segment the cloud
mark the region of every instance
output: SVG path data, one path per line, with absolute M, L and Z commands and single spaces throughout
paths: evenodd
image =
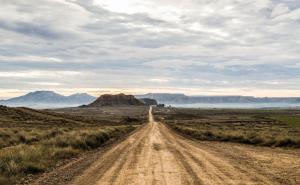
M 5 63 L 5 61 L 14 62 L 26 61 L 33 62 L 62 62 L 62 60 L 58 58 L 51 57 L 35 56 L 1 56 L 0 54 L 0 62 L 4 61 Z
M 165 83 L 171 81 L 169 79 L 155 78 L 151 79 L 149 79 L 149 82 L 161 83 Z
M 39 25 L 31 24 L 24 22 L 13 22 L 15 23 L 0 22 L 0 28 L 8 31 L 12 31 L 23 34 L 29 36 L 34 36 L 46 39 L 58 39 L 60 36 L 60 34 L 55 32 L 56 31 L 51 31 L 51 28 L 47 27 L 47 25 Z
M 27 78 L 41 78 L 45 77 L 50 78 L 58 78 L 62 77 L 75 76 L 80 74 L 80 72 L 72 71 L 15 71 L 11 72 L 0 72 L 0 77 L 13 78 L 18 78 L 22 79 Z
M 143 1 L 131 0 L 118 1 L 114 0 L 42 0 L 38 3 L 33 0 L 22 1 L 14 0 L 0 0 L 0 86 L 9 90 L 17 87 L 22 90 L 39 88 L 48 86 L 58 90 L 64 86 L 64 93 L 66 89 L 91 88 L 123 89 L 138 89 L 142 92 L 156 88 L 188 93 L 188 89 L 195 94 L 209 93 L 213 94 L 217 88 L 219 93 L 227 93 L 248 94 L 243 88 L 252 89 L 253 95 L 261 95 L 269 89 L 274 96 L 275 90 L 284 89 L 287 96 L 296 94 L 300 88 L 297 84 L 300 78 L 299 70 L 300 48 L 300 5 L 299 1 L 273 0 L 249 0 L 239 1 L 233 0 L 199 1 L 189 0 L 185 1 L 175 0 L 147 0 Z
M 282 15 L 289 12 L 290 10 L 288 6 L 284 4 L 277 4 L 273 9 L 271 15 L 271 17 L 274 17 Z
M 50 86 L 60 86 L 64 84 L 53 82 L 28 82 L 28 84 L 38 86 L 43 86 L 47 87 Z

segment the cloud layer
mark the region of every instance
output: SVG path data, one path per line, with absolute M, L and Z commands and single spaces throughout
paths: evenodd
M 134 93 L 140 93 L 148 91 L 183 92 L 189 94 L 235 94 L 261 96 L 300 96 L 300 2 L 296 0 L 188 0 L 184 1 L 176 0 L 123 0 L 40 0 L 38 4 L 35 0 L 20 1 L 16 0 L 0 0 L 0 97 L 9 96 L 8 92 L 21 92 L 40 89 L 51 89 L 63 92 L 82 91 L 112 90 L 113 91 L 124 90 Z

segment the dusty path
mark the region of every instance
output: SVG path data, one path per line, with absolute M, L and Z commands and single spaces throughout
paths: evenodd
M 287 149 L 260 147 L 239 144 L 218 142 L 196 142 L 182 137 L 165 127 L 163 124 L 155 122 L 152 115 L 152 111 L 150 108 L 149 115 L 149 123 L 145 125 L 125 140 L 97 152 L 93 152 L 71 162 L 48 174 L 45 174 L 34 182 L 26 183 L 32 185 L 63 185 L 67 184 L 74 185 L 129 185 L 133 184 L 140 185 L 145 184 L 154 185 L 169 184 L 173 185 L 180 184 L 210 184 L 214 185 L 221 184 L 280 184 L 284 185 L 295 184 L 300 184 L 300 149 Z
M 196 142 L 189 140 L 177 135 L 161 124 L 153 121 L 152 111 L 150 108 L 149 115 L 149 124 L 125 140 L 105 152 L 88 168 L 75 178 L 70 184 L 75 185 L 105 185 L 118 184 L 123 185 L 134 184 L 139 185 L 143 184 L 156 185 L 169 184 L 173 185 L 182 184 L 213 184 L 211 185 L 223 184 L 300 184 L 300 150 L 294 150 L 275 149 L 217 142 Z

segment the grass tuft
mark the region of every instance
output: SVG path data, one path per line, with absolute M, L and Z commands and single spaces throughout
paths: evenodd
M 288 110 L 226 110 L 184 109 L 155 109 L 154 113 L 156 118 L 157 119 L 167 124 L 171 128 L 180 133 L 188 137 L 194 138 L 199 140 L 233 142 L 264 146 L 279 147 L 291 147 L 300 148 L 300 110 L 296 110 L 292 111 Z
M 41 111 L 25 108 L 12 108 L 0 106 L 0 184 L 6 185 L 15 184 L 20 181 L 24 177 L 41 173 L 57 165 L 62 160 L 73 158 L 85 152 L 102 146 L 109 141 L 112 141 L 132 131 L 140 124 L 138 121 L 143 120 L 147 114 L 147 110 L 140 110 L 138 115 L 135 114 L 136 108 L 132 107 L 131 109 L 121 108 L 127 110 L 126 115 L 136 115 L 137 119 L 127 124 L 123 122 L 125 115 L 119 115 L 124 112 L 119 110 L 115 107 L 107 110 L 116 112 L 119 114 L 111 114 L 100 109 L 65 109 L 62 111 L 70 114 Z

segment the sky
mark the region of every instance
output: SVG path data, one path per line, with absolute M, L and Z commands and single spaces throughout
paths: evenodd
M 66 95 L 78 92 L 87 92 L 93 95 L 122 92 L 134 94 L 140 94 L 152 92 L 184 93 L 188 95 L 239 95 L 263 97 L 268 96 L 300 96 L 300 0 L 138 0 L 28 0 L 24 1 L 16 0 L 0 0 L 0 100 L 37 90 L 52 90 Z

